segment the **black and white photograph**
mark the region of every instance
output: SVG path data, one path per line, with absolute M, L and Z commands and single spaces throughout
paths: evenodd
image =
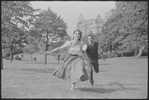
M 76 99 L 148 99 L 148 1 L 139 1 L 1 1 L 1 98 L 4 99 Z

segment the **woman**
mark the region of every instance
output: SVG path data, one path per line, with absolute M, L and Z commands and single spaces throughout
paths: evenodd
M 53 50 L 49 52 L 46 53 L 49 53 L 59 50 L 63 48 L 68 47 L 68 54 L 69 54 L 65 59 L 63 63 L 62 67 L 61 67 L 57 69 L 53 72 L 53 75 L 57 77 L 65 80 L 71 82 L 69 83 L 73 83 L 72 84 L 71 90 L 74 90 L 74 87 L 77 81 L 84 81 L 88 80 L 87 70 L 86 72 L 85 68 L 85 64 L 82 56 L 83 56 L 82 50 L 83 42 L 81 40 L 82 35 L 81 31 L 77 30 L 76 29 L 73 33 L 73 39 L 71 41 L 67 41 L 64 45 Z

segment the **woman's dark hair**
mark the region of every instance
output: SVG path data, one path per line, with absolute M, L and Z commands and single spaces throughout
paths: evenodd
M 78 31 L 80 35 L 79 41 L 81 41 L 82 36 L 82 32 L 79 30 L 75 30 L 73 33 L 74 36 L 75 32 L 77 32 Z M 74 40 L 74 37 L 73 38 Z

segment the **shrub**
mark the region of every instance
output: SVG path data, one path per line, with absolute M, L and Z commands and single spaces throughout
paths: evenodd
M 23 60 L 18 56 L 16 56 L 15 59 L 18 60 Z

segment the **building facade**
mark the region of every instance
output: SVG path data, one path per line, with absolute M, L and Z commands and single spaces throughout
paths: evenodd
M 102 20 L 99 14 L 96 18 L 97 19 L 92 19 L 86 20 L 84 19 L 82 14 L 80 14 L 79 19 L 79 21 L 77 25 L 77 29 L 81 31 L 83 33 L 83 37 L 85 35 L 89 35 L 87 34 L 91 33 L 98 34 L 96 33 L 100 34 L 101 33 L 104 22 L 103 18 Z

